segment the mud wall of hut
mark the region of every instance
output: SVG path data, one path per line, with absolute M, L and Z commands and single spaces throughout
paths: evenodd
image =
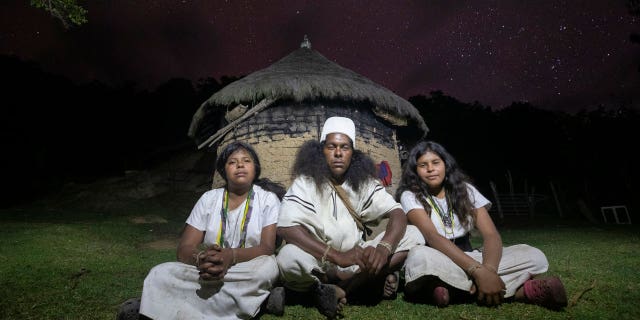
M 292 183 L 291 169 L 298 149 L 305 141 L 319 138 L 325 120 L 332 116 L 342 116 L 351 118 L 356 125 L 357 134 L 356 139 L 356 148 L 369 155 L 377 164 L 384 160 L 389 163 L 392 173 L 392 185 L 386 188 L 391 193 L 395 192 L 400 178 L 400 162 L 395 130 L 389 126 L 382 120 L 374 115 L 370 108 L 318 105 L 303 105 L 281 104 L 269 108 L 251 117 L 239 125 L 226 135 L 218 148 L 218 152 L 231 141 L 243 141 L 252 145 L 260 157 L 262 169 L 262 176 L 281 183 L 287 187 Z M 216 175 L 213 182 L 213 187 L 218 187 L 222 185 L 222 178 Z

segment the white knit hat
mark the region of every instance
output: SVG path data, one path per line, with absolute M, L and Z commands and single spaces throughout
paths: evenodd
M 321 134 L 319 142 L 326 140 L 326 135 L 333 133 L 341 133 L 347 135 L 351 139 L 354 149 L 355 147 L 355 127 L 354 123 L 351 119 L 344 117 L 329 117 L 325 122 Z

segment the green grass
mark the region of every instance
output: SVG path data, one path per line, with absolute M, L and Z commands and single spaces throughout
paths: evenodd
M 49 206 L 42 205 L 0 210 L 0 319 L 114 319 L 119 304 L 128 298 L 140 296 L 144 279 L 150 268 L 157 264 L 175 259 L 175 247 L 151 248 L 147 244 L 156 240 L 176 240 L 192 205 L 199 195 L 191 194 L 175 194 L 169 197 L 122 203 L 97 210 L 81 201 L 73 205 L 71 209 L 53 209 Z M 545 252 L 550 263 L 549 274 L 560 276 L 566 286 L 569 299 L 577 302 L 559 313 L 535 306 L 518 303 L 508 303 L 496 308 L 479 307 L 473 304 L 453 305 L 443 309 L 403 301 L 402 292 L 395 301 L 385 301 L 373 307 L 347 305 L 344 315 L 349 319 L 627 319 L 640 319 L 640 234 L 637 226 L 567 226 L 565 224 L 549 226 L 540 225 L 527 228 L 500 228 L 504 244 L 526 243 L 539 248 Z M 284 318 L 265 315 L 261 319 L 324 319 L 315 309 L 296 305 L 287 307 Z M 131 217 L 154 215 L 166 219 L 168 223 L 132 224 Z

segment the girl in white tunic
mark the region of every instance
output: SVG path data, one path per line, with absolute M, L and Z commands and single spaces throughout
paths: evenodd
M 283 196 L 285 189 L 267 180 L 259 180 L 260 164 L 255 151 L 247 144 L 235 142 L 227 146 L 218 157 L 216 169 L 226 182 L 226 187 L 207 191 L 197 202 L 186 222 L 177 253 L 178 262 L 164 263 L 153 268 L 145 280 L 139 314 L 155 319 L 246 319 L 256 316 L 262 303 L 269 295 L 270 290 L 278 278 L 278 268 L 273 254 L 276 244 L 276 226 L 280 202 L 275 193 L 265 189 L 271 189 Z
M 545 255 L 538 249 L 522 244 L 503 248 L 501 238 L 487 211 L 492 204 L 469 183 L 469 179 L 459 168 L 454 158 L 439 144 L 428 141 L 418 143 L 412 150 L 403 171 L 401 182 L 396 194 L 407 214 L 409 222 L 417 227 L 425 238 L 427 246 L 418 246 L 411 249 L 407 258 L 405 268 L 406 283 L 405 294 L 408 299 L 429 302 L 441 307 L 448 305 L 451 299 L 459 296 L 476 298 L 479 304 L 492 306 L 501 304 L 505 298 L 541 305 L 553 309 L 558 309 L 567 305 L 566 294 L 562 282 L 556 277 L 532 279 L 532 276 L 546 272 L 549 266 Z M 472 250 L 468 233 L 475 224 L 483 239 L 483 251 Z

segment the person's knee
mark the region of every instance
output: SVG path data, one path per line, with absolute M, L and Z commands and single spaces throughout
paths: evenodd
M 276 258 L 277 263 L 280 273 L 280 280 L 284 282 L 285 286 L 296 291 L 304 291 L 308 289 L 310 285 L 318 281 L 317 277 L 312 274 L 312 270 L 317 267 L 315 263 L 316 259 L 308 253 L 296 246 L 288 243 L 287 245 L 283 246 Z
M 416 246 L 424 246 L 426 242 L 422 234 L 417 227 L 409 224 L 406 228 L 405 233 L 401 241 L 408 248 L 406 249 L 410 249 Z
M 286 244 L 286 245 L 282 247 L 276 257 L 277 265 L 281 270 L 287 270 L 294 267 L 298 265 L 296 257 L 303 251 L 300 248 L 294 245 L 290 244 Z
M 260 256 L 256 262 L 255 276 L 263 279 L 268 280 L 276 279 L 279 275 L 279 269 L 278 265 L 274 256 Z
M 406 263 L 414 263 L 425 264 L 429 263 L 429 261 L 433 259 L 435 249 L 431 248 L 427 246 L 417 246 L 408 251 L 406 259 Z
M 525 244 L 519 244 L 518 247 L 518 251 L 520 252 L 521 256 L 526 257 L 529 261 L 534 272 L 541 272 L 539 273 L 545 272 L 548 268 L 549 264 L 545 254 L 539 249 Z
M 144 281 L 145 284 L 154 283 L 165 281 L 168 275 L 173 273 L 172 269 L 176 267 L 180 263 L 174 262 L 166 262 L 161 264 L 154 266 L 149 272 Z

